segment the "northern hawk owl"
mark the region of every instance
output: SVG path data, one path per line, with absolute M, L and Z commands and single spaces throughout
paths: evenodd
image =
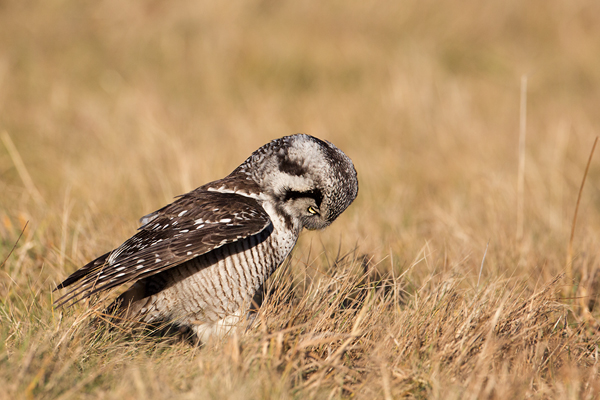
M 178 198 L 172 203 L 142 218 L 140 230 L 120 246 L 85 265 L 62 282 L 56 289 L 71 288 L 56 302 L 60 305 L 80 300 L 126 283 L 134 283 L 114 303 L 115 307 L 129 318 L 147 323 L 168 322 L 180 327 L 189 328 L 202 342 L 212 335 L 221 335 L 246 315 L 255 294 L 267 279 L 291 252 L 303 227 L 311 230 L 326 228 L 353 202 L 358 192 L 357 174 L 351 159 L 331 143 L 305 134 L 297 134 L 274 140 L 258 149 L 227 177 L 204 185 Z

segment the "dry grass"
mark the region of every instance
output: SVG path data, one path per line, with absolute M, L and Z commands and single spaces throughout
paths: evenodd
M 600 5 L 595 0 L 465 1 L 460 4 L 413 0 L 402 2 L 239 2 L 226 5 L 204 1 L 88 2 L 65 1 L 25 2 L 0 0 L 0 398 L 393 398 L 600 399 L 598 299 L 600 295 L 600 164 L 595 154 L 582 196 L 573 245 L 573 281 L 564 278 L 571 226 L 577 195 L 592 143 L 600 131 Z M 302 131 L 333 141 L 355 161 L 361 185 L 358 199 L 327 231 L 304 233 L 287 266 L 271 280 L 271 294 L 250 331 L 198 348 L 177 341 L 92 324 L 94 310 L 82 304 L 67 310 L 52 310 L 52 287 L 79 266 L 129 237 L 135 231 L 137 218 L 169 202 L 175 196 L 228 173 L 252 151 L 273 138 Z M 520 76 L 527 75 L 527 131 L 522 192 L 518 187 Z

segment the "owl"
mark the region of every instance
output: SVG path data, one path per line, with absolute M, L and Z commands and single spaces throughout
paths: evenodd
M 115 249 L 95 259 L 72 274 L 54 289 L 70 289 L 55 302 L 58 306 L 73 303 L 124 284 L 132 285 L 108 308 L 131 320 L 152 324 L 164 322 L 191 331 L 201 343 L 213 336 L 223 336 L 246 316 L 255 296 L 267 279 L 283 262 L 294 247 L 303 228 L 313 230 L 326 228 L 353 202 L 358 192 L 357 173 L 350 158 L 331 143 L 305 134 L 296 134 L 274 140 L 261 147 L 225 178 L 211 182 L 177 198 L 174 202 L 141 218 L 138 232 Z

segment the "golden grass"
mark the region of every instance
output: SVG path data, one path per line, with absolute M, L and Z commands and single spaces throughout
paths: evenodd
M 600 286 L 600 171 L 597 153 L 590 166 L 573 241 L 573 280 L 564 277 L 574 209 L 590 149 L 600 130 L 600 4 L 594 1 L 502 1 L 447 3 L 430 1 L 382 2 L 202 2 L 66 2 L 0 2 L 0 393 L 0 398 L 462 398 L 592 399 L 600 397 L 598 301 Z M 68 310 L 52 310 L 52 287 L 78 267 L 120 243 L 135 231 L 137 218 L 169 202 L 176 195 L 227 174 L 257 148 L 273 138 L 302 131 L 332 141 L 355 161 L 361 187 L 357 200 L 327 231 L 304 233 L 288 264 L 270 282 L 272 292 L 249 331 L 197 348 L 182 342 L 91 324 L 95 310 L 82 303 Z M 527 75 L 527 129 L 522 191 L 518 189 L 521 76 Z M 522 204 L 522 235 L 517 225 Z

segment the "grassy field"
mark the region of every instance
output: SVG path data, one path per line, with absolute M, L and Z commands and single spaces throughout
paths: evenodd
M 572 248 L 572 275 L 566 262 L 577 197 L 594 138 L 600 134 L 600 3 L 593 0 L 416 1 L 249 2 L 161 1 L 2 1 L 0 6 L 0 398 L 71 399 L 143 398 L 280 399 L 393 398 L 442 399 L 600 399 L 599 345 L 600 249 L 600 153 L 593 157 L 581 199 Z M 86 262 L 120 244 L 136 231 L 138 218 L 170 202 L 173 197 L 229 173 L 254 150 L 275 137 L 302 132 L 332 141 L 352 158 L 359 173 L 360 189 L 356 202 L 323 232 L 305 232 L 285 266 L 270 280 L 271 294 L 251 330 L 199 348 L 170 338 L 159 338 L 91 323 L 96 312 L 91 303 L 53 310 L 54 286 Z M 522 122 L 526 128 L 524 152 L 519 152 Z

